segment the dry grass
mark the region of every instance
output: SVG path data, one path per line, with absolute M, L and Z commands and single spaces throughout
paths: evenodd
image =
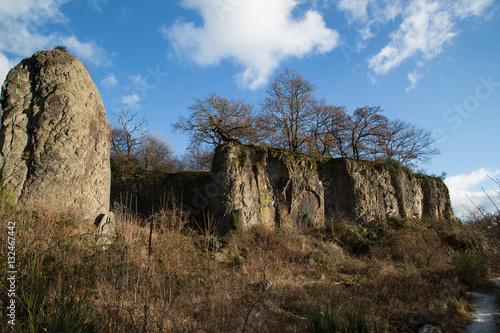
M 468 319 L 470 303 L 452 260 L 457 251 L 476 251 L 482 245 L 462 225 L 444 222 L 393 220 L 362 226 L 346 220 L 333 225 L 333 231 L 319 230 L 274 230 L 258 225 L 245 232 L 233 232 L 222 238 L 210 233 L 200 233 L 186 227 L 188 221 L 179 207 L 159 212 L 147 220 L 138 218 L 122 207 L 115 208 L 119 238 L 114 245 L 105 250 L 96 246 L 93 227 L 82 225 L 68 214 L 51 207 L 36 205 L 23 207 L 0 202 L 2 227 L 1 242 L 5 245 L 6 221 L 16 221 L 17 230 L 18 289 L 41 298 L 39 306 L 24 299 L 25 307 L 18 305 L 15 330 L 2 326 L 4 332 L 61 332 L 65 331 L 104 332 L 289 332 L 318 331 L 313 324 L 317 321 L 337 317 L 339 324 L 364 326 L 367 332 L 415 332 L 426 323 L 442 327 L 449 332 L 461 332 Z M 2 260 L 0 273 L 3 284 L 7 264 Z M 2 290 L 0 301 L 5 305 L 8 298 Z M 6 249 L 2 247 L 1 257 L 6 258 Z

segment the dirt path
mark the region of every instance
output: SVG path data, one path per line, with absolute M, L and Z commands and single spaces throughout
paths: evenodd
M 476 299 L 476 303 L 475 301 L 476 308 L 473 314 L 473 321 L 466 331 L 468 333 L 489 333 L 500 332 L 500 311 L 495 302 L 495 297 L 500 291 L 500 278 L 493 281 L 494 288 L 483 293 L 472 293 Z

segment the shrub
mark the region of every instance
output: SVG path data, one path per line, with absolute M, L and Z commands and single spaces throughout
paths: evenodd
M 468 251 L 459 251 L 454 253 L 452 257 L 452 263 L 456 271 L 457 275 L 463 283 L 467 284 L 470 287 L 475 288 L 483 286 L 487 283 L 488 279 L 488 267 L 485 258 L 478 254 Z
M 370 250 L 374 245 L 374 240 L 378 237 L 374 231 L 373 225 L 363 225 L 352 221 L 342 220 L 333 225 L 333 232 L 334 240 L 340 244 L 341 246 L 347 248 L 352 253 L 358 255 L 368 254 Z
M 63 52 L 68 53 L 68 51 L 67 47 L 66 47 L 62 45 L 59 45 L 55 47 L 54 50 L 58 50 Z

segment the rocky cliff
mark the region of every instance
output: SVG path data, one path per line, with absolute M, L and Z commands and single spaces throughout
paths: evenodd
M 3 113 L 0 134 L 0 169 L 4 184 L 11 187 L 17 199 L 39 198 L 72 209 L 85 219 L 92 220 L 99 214 L 108 212 L 109 206 L 110 184 L 110 128 L 100 95 L 89 74 L 79 60 L 64 52 L 57 50 L 38 52 L 23 61 L 10 71 L 2 87 L 1 102 Z
M 139 196 L 150 195 L 155 207 L 159 207 L 166 202 L 165 198 L 176 198 L 191 215 L 194 219 L 203 220 L 210 214 L 218 223 L 221 231 L 232 228 L 234 223 L 239 221 L 246 227 L 260 223 L 272 226 L 285 227 L 321 224 L 341 215 L 363 222 L 368 222 L 393 216 L 409 218 L 453 219 L 454 217 L 447 188 L 442 180 L 438 178 L 414 174 L 397 166 L 377 162 L 359 161 L 344 158 L 334 159 L 318 159 L 284 150 L 261 146 L 250 146 L 234 144 L 226 144 L 217 148 L 214 156 L 212 171 L 208 173 L 191 173 L 187 172 L 169 175 L 165 175 L 154 184 L 153 188 L 145 187 L 140 191 Z

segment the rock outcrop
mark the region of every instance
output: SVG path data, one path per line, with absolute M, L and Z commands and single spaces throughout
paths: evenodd
M 397 166 L 376 162 L 354 160 L 345 158 L 331 159 L 318 159 L 280 149 L 261 146 L 250 146 L 231 143 L 216 148 L 211 172 L 206 172 L 166 174 L 149 186 L 137 186 L 121 187 L 120 191 L 135 192 L 142 199 L 151 195 L 147 209 L 168 204 L 169 198 L 175 198 L 190 214 L 192 219 L 202 222 L 208 220 L 207 216 L 216 221 L 221 232 L 234 227 L 239 222 L 245 227 L 261 223 L 282 228 L 320 224 L 344 215 L 361 222 L 368 222 L 393 216 L 408 218 L 455 219 L 448 191 L 442 179 L 412 173 Z M 149 213 L 142 209 L 143 214 Z
M 4 184 L 11 187 L 17 199 L 42 199 L 70 209 L 86 220 L 93 221 L 99 214 L 108 212 L 110 191 L 110 128 L 100 95 L 89 74 L 79 60 L 61 50 L 36 52 L 31 58 L 27 58 L 10 71 L 2 88 L 1 103 L 3 109 L 2 124 L 0 131 L 0 169 Z
M 344 158 L 328 160 L 321 162 L 319 168 L 320 177 L 325 188 L 325 215 L 330 216 L 339 213 L 346 213 L 355 219 L 363 221 L 370 221 L 395 216 L 407 218 L 455 219 L 447 187 L 440 178 L 416 174 L 395 165 L 388 165 L 380 162 L 360 161 Z
M 204 189 L 212 213 L 221 218 L 221 225 L 223 229 L 230 227 L 234 222 L 236 214 L 245 227 L 259 223 L 286 228 L 291 226 L 310 225 L 324 221 L 324 189 L 317 170 L 315 160 L 303 156 L 297 161 L 288 151 L 261 147 L 244 146 L 236 144 L 230 144 L 219 147 L 216 151 L 213 161 L 212 174 L 213 183 Z

